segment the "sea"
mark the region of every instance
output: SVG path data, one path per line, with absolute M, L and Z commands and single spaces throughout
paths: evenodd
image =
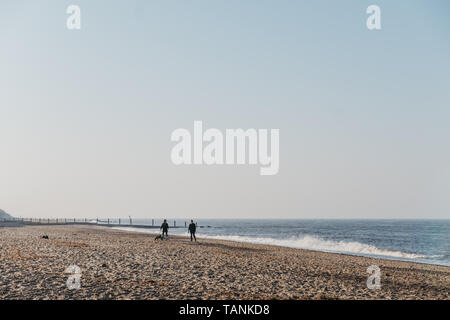
M 259 244 L 273 245 L 362 256 L 397 260 L 412 261 L 422 263 L 450 266 L 450 220 L 355 220 L 301 219 L 290 220 L 256 219 L 199 219 L 194 221 L 198 224 L 197 235 L 198 239 L 218 239 Z M 179 228 L 169 228 L 169 234 L 187 235 L 187 229 L 183 227 L 190 220 L 178 219 L 168 219 L 169 225 L 174 226 L 174 220 Z M 162 219 L 135 219 L 132 224 L 143 225 L 161 225 Z M 128 227 L 116 227 L 120 229 L 140 232 L 157 233 L 159 230 Z

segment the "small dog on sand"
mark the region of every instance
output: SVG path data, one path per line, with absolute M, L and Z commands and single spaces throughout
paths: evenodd
M 161 235 L 157 235 L 154 240 L 168 240 L 168 237 L 164 236 L 160 234 Z

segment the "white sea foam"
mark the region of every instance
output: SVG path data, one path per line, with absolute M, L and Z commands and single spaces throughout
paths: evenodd
M 392 250 L 378 248 L 372 245 L 362 243 L 354 241 L 340 241 L 326 240 L 316 236 L 306 235 L 304 236 L 292 237 L 285 239 L 278 239 L 266 237 L 254 237 L 231 235 L 206 235 L 199 232 L 197 236 L 199 238 L 225 240 L 257 244 L 272 245 L 295 248 L 312 250 L 328 252 L 341 253 L 370 256 L 380 256 L 407 259 L 418 259 L 429 258 L 423 255 Z M 129 231 L 135 231 L 147 233 L 158 233 L 159 229 L 142 229 L 130 227 L 118 227 L 113 229 L 119 229 Z
M 412 259 L 426 258 L 426 256 L 422 255 L 378 248 L 374 246 L 358 242 L 335 241 L 327 240 L 314 236 L 309 235 L 297 237 L 293 237 L 286 239 L 279 239 L 259 237 L 233 236 L 225 235 L 209 236 L 211 235 L 200 235 L 205 238 L 227 240 L 241 242 L 245 242 L 257 244 L 276 245 L 287 247 L 339 253 L 346 253 L 360 255 L 371 255 Z

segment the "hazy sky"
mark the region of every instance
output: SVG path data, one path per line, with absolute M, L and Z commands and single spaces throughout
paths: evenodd
M 0 208 L 16 216 L 31 217 L 108 217 L 173 218 L 450 218 L 450 2 L 446 0 L 349 1 L 184 0 L 134 1 L 69 0 L 39 1 L 0 0 Z M 205 128 L 280 128 L 280 172 L 274 176 L 259 176 L 259 166 L 174 166 L 170 160 L 171 132 L 178 128 L 192 129 L 194 120 L 202 120 Z M 381 7 L 382 31 L 369 31 L 366 27 L 366 7 L 376 3 Z M 66 7 L 75 3 L 81 7 L 81 30 L 69 31 L 66 27 Z

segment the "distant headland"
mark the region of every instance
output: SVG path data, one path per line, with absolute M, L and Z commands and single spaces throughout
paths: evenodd
M 5 212 L 4 210 L 0 209 L 0 219 L 12 219 L 12 216 Z

